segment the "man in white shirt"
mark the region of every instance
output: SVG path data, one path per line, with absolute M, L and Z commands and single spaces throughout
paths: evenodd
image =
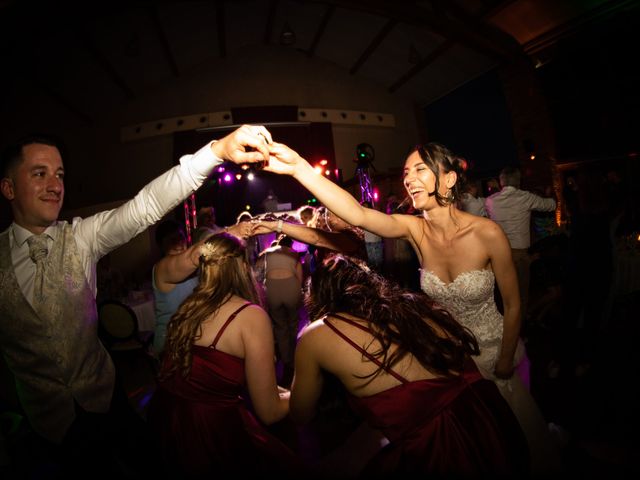
M 516 267 L 521 298 L 521 308 L 523 321 L 526 317 L 526 310 L 528 298 L 530 258 L 528 252 L 530 244 L 531 211 L 553 211 L 556 207 L 556 202 L 554 198 L 544 198 L 519 188 L 521 177 L 520 170 L 514 167 L 505 167 L 500 174 L 500 180 L 501 190 L 488 197 L 485 202 L 485 207 L 489 217 L 501 226 L 510 243 L 513 259 Z
M 13 374 L 20 405 L 40 442 L 63 455 L 63 466 L 77 468 L 90 466 L 107 471 L 116 462 L 104 456 L 115 444 L 108 444 L 121 418 L 122 406 L 115 384 L 115 370 L 111 359 L 97 336 L 96 265 L 100 258 L 131 239 L 156 222 L 202 185 L 214 168 L 225 160 L 240 164 L 268 159 L 267 143 L 272 137 L 264 127 L 244 125 L 219 141 L 209 143 L 193 155 L 182 156 L 179 164 L 149 183 L 131 200 L 113 210 L 101 212 L 86 218 L 74 218 L 71 223 L 57 220 L 64 198 L 64 166 L 58 146 L 53 139 L 42 136 L 27 137 L 6 149 L 2 158 L 0 190 L 11 206 L 14 221 L 0 236 L 0 351 L 8 369 Z
M 461 196 L 459 208 L 462 210 L 477 216 L 488 217 L 485 207 L 485 197 L 479 196 L 480 189 L 479 182 L 473 179 L 469 179 L 466 192 Z

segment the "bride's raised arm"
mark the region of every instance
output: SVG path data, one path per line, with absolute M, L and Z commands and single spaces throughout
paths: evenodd
M 274 142 L 269 145 L 270 157 L 269 163 L 265 170 L 280 174 L 286 174 L 292 176 L 316 197 L 323 204 L 331 211 L 352 225 L 357 226 L 384 237 L 390 238 L 409 237 L 408 222 L 402 219 L 405 215 L 388 215 L 379 211 L 361 206 L 357 200 L 347 191 L 323 176 L 316 173 L 311 165 L 295 151 L 284 144 Z

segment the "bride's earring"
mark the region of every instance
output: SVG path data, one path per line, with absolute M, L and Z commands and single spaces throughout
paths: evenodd
M 448 189 L 446 195 L 446 201 L 448 204 L 452 204 L 454 201 L 454 195 L 452 189 Z

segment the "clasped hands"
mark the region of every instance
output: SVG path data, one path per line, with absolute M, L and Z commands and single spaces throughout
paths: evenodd
M 284 144 L 273 142 L 271 134 L 264 126 L 256 125 L 243 125 L 222 139 L 211 144 L 211 148 L 214 154 L 219 158 L 238 164 L 265 162 L 264 169 L 273 173 L 293 175 L 298 164 L 305 163 L 296 152 Z

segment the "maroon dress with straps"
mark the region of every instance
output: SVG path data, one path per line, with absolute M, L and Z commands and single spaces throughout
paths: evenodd
M 514 415 L 493 382 L 483 378 L 470 359 L 461 375 L 453 378 L 440 378 L 409 381 L 391 369 L 385 371 L 400 381 L 400 385 L 366 397 L 348 396 L 350 405 L 370 426 L 382 432 L 390 442 L 369 463 L 362 474 L 363 478 L 394 476 L 400 474 L 427 474 L 446 477 L 522 476 L 528 471 L 528 449 L 525 438 Z M 325 317 L 324 323 L 365 357 L 380 366 L 379 361 L 350 339 Z M 331 316 L 370 333 L 370 329 L 347 318 L 332 313 Z
M 269 433 L 256 417 L 250 412 L 243 398 L 246 380 L 243 359 L 215 349 L 219 338 L 241 310 L 251 304 L 247 303 L 238 308 L 227 320 L 209 347 L 192 345 L 192 366 L 190 374 L 185 378 L 178 372 L 160 383 L 149 405 L 148 416 L 149 423 L 157 437 L 163 461 L 183 474 L 193 477 L 215 478 L 225 474 L 240 475 L 270 472 L 288 474 L 297 471 L 297 462 L 291 450 Z

